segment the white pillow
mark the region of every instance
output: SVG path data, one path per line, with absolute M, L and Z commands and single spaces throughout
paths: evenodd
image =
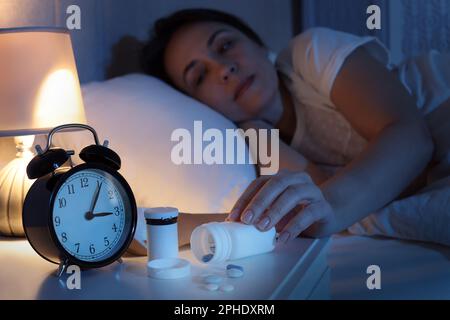
M 122 167 L 119 171 L 129 183 L 134 193 L 138 207 L 150 207 L 169 206 L 176 207 L 181 211 L 195 213 L 224 213 L 230 210 L 239 196 L 256 176 L 255 166 L 250 164 L 176 165 L 171 160 L 171 151 L 176 142 L 171 141 L 171 133 L 178 128 L 186 128 L 193 134 L 194 120 L 203 120 L 203 129 L 216 128 L 222 131 L 237 128 L 233 123 L 211 109 L 179 92 L 156 78 L 140 74 L 132 74 L 102 82 L 90 83 L 82 87 L 83 97 L 88 124 L 96 130 L 102 143 L 104 138 L 110 141 L 110 147 L 119 154 L 122 160 Z M 54 145 L 69 149 L 75 149 L 76 154 L 85 146 L 93 143 L 93 136 L 88 132 L 63 133 L 54 135 Z

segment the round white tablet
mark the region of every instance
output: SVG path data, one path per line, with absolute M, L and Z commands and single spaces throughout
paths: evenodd
M 234 290 L 234 286 L 230 284 L 225 284 L 221 286 L 220 289 L 221 291 L 226 292 L 230 292 Z
M 217 275 L 209 275 L 205 277 L 204 277 L 203 281 L 208 284 L 220 284 L 222 282 L 223 278 Z
M 232 268 L 227 270 L 227 276 L 231 278 L 237 278 L 242 277 L 244 273 L 243 271 L 239 269 Z
M 210 291 L 214 291 L 218 290 L 219 286 L 219 285 L 211 283 L 209 284 L 207 284 L 204 286 L 206 290 Z

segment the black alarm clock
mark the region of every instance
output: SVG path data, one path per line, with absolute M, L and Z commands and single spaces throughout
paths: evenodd
M 55 128 L 49 133 L 45 150 L 36 145 L 37 154 L 27 166 L 27 174 L 30 179 L 37 179 L 30 188 L 24 201 L 23 212 L 23 225 L 26 236 L 34 250 L 45 259 L 53 263 L 60 264 L 59 275 L 63 272 L 66 266 L 74 264 L 82 268 L 95 268 L 107 265 L 119 259 L 131 243 L 136 229 L 137 211 L 135 199 L 129 184 L 118 172 L 122 162 L 115 152 L 107 147 L 108 141 L 100 146 L 96 131 L 90 126 L 79 124 L 67 124 Z M 56 132 L 68 129 L 86 129 L 92 132 L 96 144 L 85 147 L 78 155 L 85 162 L 75 166 L 63 166 L 75 152 L 52 147 L 52 137 Z

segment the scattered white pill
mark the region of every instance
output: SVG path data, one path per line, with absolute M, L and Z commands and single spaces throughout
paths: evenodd
M 242 270 L 233 268 L 231 268 L 227 270 L 227 276 L 231 278 L 238 278 L 243 276 L 244 272 Z
M 220 289 L 221 291 L 226 292 L 230 292 L 234 290 L 234 286 L 230 284 L 225 284 L 221 286 Z
M 204 286 L 206 290 L 211 291 L 215 291 L 219 289 L 219 285 L 218 284 L 210 283 L 208 284 L 207 284 Z
M 222 282 L 223 278 L 217 275 L 209 275 L 203 278 L 204 282 L 208 284 L 220 284 Z

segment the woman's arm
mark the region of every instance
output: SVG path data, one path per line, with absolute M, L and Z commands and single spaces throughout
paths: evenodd
M 412 98 L 396 77 L 369 55 L 365 49 L 359 48 L 348 57 L 337 77 L 331 92 L 331 100 L 359 133 L 370 142 L 364 152 L 335 176 L 321 185 L 322 192 L 334 210 L 336 218 L 335 223 L 322 225 L 321 229 L 313 230 L 315 235 L 325 235 L 342 230 L 385 205 L 399 195 L 424 169 L 431 158 L 433 146 L 428 129 Z
M 317 237 L 327 236 L 342 230 L 391 201 L 424 169 L 432 154 L 433 146 L 428 129 L 413 100 L 399 81 L 363 49 L 357 49 L 347 58 L 336 79 L 331 94 L 331 99 L 357 131 L 369 141 L 366 150 L 336 175 L 317 186 L 306 172 L 281 172 L 271 177 L 263 176 L 253 181 L 236 203 L 229 218 L 254 225 L 261 230 L 267 230 L 289 216 L 289 222 L 284 225 L 279 240 L 285 242 L 300 234 Z

